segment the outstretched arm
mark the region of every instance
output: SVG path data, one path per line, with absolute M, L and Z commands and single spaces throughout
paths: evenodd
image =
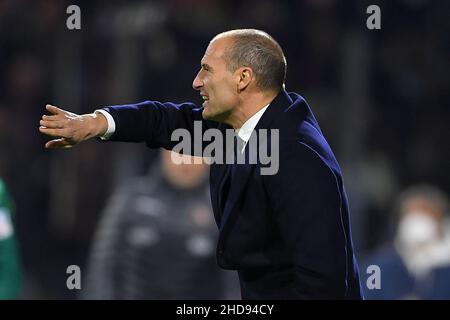
M 191 103 L 185 103 L 177 104 L 169 102 L 147 101 L 135 104 L 111 106 L 95 113 L 79 115 L 49 105 L 45 107 L 52 115 L 43 115 L 39 130 L 43 133 L 57 138 L 46 143 L 46 148 L 67 148 L 91 138 L 102 137 L 108 132 L 108 140 L 112 141 L 133 142 L 145 142 L 150 148 L 164 148 L 170 150 L 179 142 L 172 140 L 172 135 L 176 129 L 186 129 L 192 138 L 196 136 L 196 131 L 199 131 L 201 145 L 199 151 L 206 143 L 201 138 L 204 131 L 210 128 L 217 128 L 219 122 L 207 121 L 203 120 L 202 109 Z M 110 122 L 114 122 L 114 129 L 109 128 L 107 119 L 101 112 L 111 115 Z M 195 147 L 189 154 L 194 154 Z
M 40 132 L 56 138 L 47 142 L 45 146 L 47 148 L 69 148 L 83 141 L 93 138 L 101 136 L 107 131 L 108 124 L 106 119 L 102 114 L 98 112 L 80 115 L 60 109 L 60 108 L 50 105 L 46 105 L 46 108 L 52 115 L 43 115 L 39 127 Z

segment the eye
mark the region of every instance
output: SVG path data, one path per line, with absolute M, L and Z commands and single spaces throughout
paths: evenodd
M 201 70 L 202 69 L 205 71 L 211 71 L 210 67 L 208 67 L 210 66 L 206 64 L 202 64 L 201 66 Z

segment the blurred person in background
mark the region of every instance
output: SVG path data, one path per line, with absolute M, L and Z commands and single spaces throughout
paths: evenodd
M 18 298 L 21 289 L 22 271 L 14 230 L 13 215 L 13 204 L 7 192 L 5 185 L 0 178 L 0 300 L 9 300 Z
M 171 160 L 171 151 L 162 150 L 159 162 L 152 166 L 148 176 L 136 178 L 122 186 L 111 198 L 102 218 L 94 239 L 88 265 L 87 283 L 82 293 L 84 299 L 236 299 L 240 298 L 238 280 L 234 272 L 222 270 L 216 265 L 215 248 L 218 233 L 213 218 L 208 191 L 208 166 L 204 164 L 174 164 Z
M 445 195 L 436 187 L 429 185 L 415 185 L 404 191 L 399 197 L 397 209 L 399 213 L 395 236 L 393 243 L 367 259 L 365 265 L 376 265 L 380 267 L 381 275 L 381 289 L 374 289 L 370 290 L 366 287 L 365 297 L 369 299 L 450 299 L 450 227 L 448 213 L 448 201 Z

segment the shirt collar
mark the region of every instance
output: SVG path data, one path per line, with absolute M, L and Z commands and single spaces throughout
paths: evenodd
M 244 141 L 244 147 L 249 140 L 252 133 L 257 124 L 267 108 L 271 104 L 267 104 L 266 106 L 261 109 L 251 117 L 243 124 L 241 128 L 235 130 L 235 131 L 240 138 Z

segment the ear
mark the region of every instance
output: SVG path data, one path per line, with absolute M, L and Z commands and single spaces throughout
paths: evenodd
M 237 80 L 238 80 L 237 84 L 237 88 L 238 92 L 240 92 L 244 90 L 248 87 L 250 83 L 253 79 L 253 72 L 251 68 L 247 67 L 242 67 L 237 70 L 236 71 Z

